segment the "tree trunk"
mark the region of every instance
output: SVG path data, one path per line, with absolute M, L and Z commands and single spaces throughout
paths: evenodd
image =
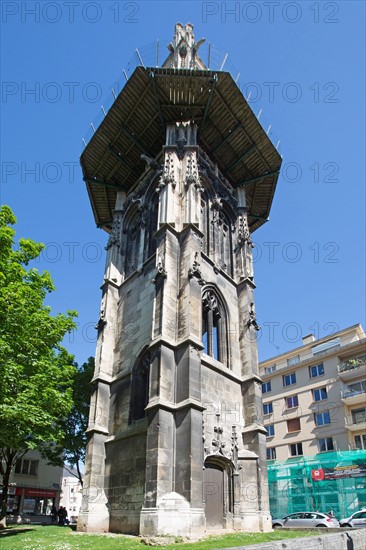
M 79 480 L 81 485 L 82 488 L 83 486 L 83 476 L 80 470 L 79 465 L 79 460 L 76 464 L 77 471 Z
M 9 485 L 10 477 L 15 460 L 16 453 L 9 449 L 6 453 L 7 455 L 4 466 L 3 471 L 3 479 L 2 481 L 3 485 L 2 490 L 2 494 L 0 498 L 0 530 L 6 528 L 6 520 L 7 502 L 9 489 Z

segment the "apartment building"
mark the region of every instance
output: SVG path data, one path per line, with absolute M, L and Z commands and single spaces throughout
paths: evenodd
M 22 458 L 17 461 L 11 477 L 11 484 L 9 490 L 7 512 L 12 515 L 21 515 L 35 521 L 50 523 L 52 505 L 55 504 L 58 508 L 60 496 L 62 475 L 62 467 L 47 465 L 47 460 L 43 459 L 37 450 L 30 450 Z
M 82 499 L 82 486 L 77 475 L 76 469 L 66 464 L 63 471 L 62 484 L 62 490 L 60 502 L 60 506 L 64 506 L 68 513 L 68 518 L 71 523 L 76 523 L 77 520 Z
M 267 453 L 272 514 L 296 511 L 297 506 L 314 509 L 329 507 L 336 509 L 340 515 L 366 504 L 366 338 L 362 326 L 357 324 L 326 337 L 316 340 L 313 334 L 303 337 L 302 346 L 259 363 L 259 370 L 262 380 L 263 414 L 264 424 L 267 431 Z

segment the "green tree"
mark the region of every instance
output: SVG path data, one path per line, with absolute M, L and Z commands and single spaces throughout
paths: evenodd
M 65 335 L 75 327 L 74 318 L 77 312 L 69 311 L 65 314 L 51 315 L 50 307 L 43 305 L 47 294 L 53 291 L 54 287 L 50 274 L 46 272 L 39 273 L 37 269 L 29 267 L 29 263 L 40 255 L 44 245 L 31 240 L 19 239 L 19 247 L 15 246 L 15 231 L 11 226 L 17 222 L 11 209 L 4 205 L 0 210 L 0 474 L 2 478 L 2 493 L 0 497 L 0 526 L 6 526 L 6 512 L 9 480 L 15 463 L 30 449 L 39 448 L 46 443 L 57 444 L 62 438 L 63 434 L 57 421 L 68 414 L 72 407 L 72 387 L 75 370 L 72 357 L 60 344 Z
M 73 392 L 73 403 L 72 408 L 66 417 L 59 419 L 59 427 L 63 434 L 62 441 L 57 445 L 47 446 L 43 448 L 42 453 L 44 457 L 48 459 L 49 463 L 56 466 L 63 466 L 83 484 L 83 474 L 80 468 L 85 462 L 86 445 L 87 441 L 86 430 L 88 425 L 91 391 L 91 382 L 94 372 L 94 358 L 90 357 L 82 366 L 77 368 L 74 379 Z

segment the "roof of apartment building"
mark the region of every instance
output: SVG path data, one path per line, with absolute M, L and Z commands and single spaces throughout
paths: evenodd
M 302 345 L 267 359 L 259 363 L 260 370 L 273 363 L 279 363 L 285 359 L 287 359 L 291 356 L 302 355 L 308 351 L 312 351 L 311 355 L 303 358 L 296 365 L 296 367 L 305 361 L 308 362 L 318 356 L 332 355 L 336 351 L 339 356 L 339 348 L 342 348 L 342 354 L 347 353 L 347 351 L 358 347 L 366 353 L 366 336 L 362 325 L 358 323 L 317 340 L 313 334 L 306 335 L 302 339 Z M 357 333 L 358 339 L 342 345 L 341 338 L 351 332 Z M 294 366 L 285 364 L 284 363 L 283 368 Z

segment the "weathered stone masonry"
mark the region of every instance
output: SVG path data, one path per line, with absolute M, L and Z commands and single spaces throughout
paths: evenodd
M 131 189 L 117 189 L 107 252 L 106 270 L 103 284 L 90 419 L 83 503 L 78 522 L 78 529 L 150 534 L 200 534 L 209 529 L 267 530 L 271 528 L 267 488 L 265 450 L 265 432 L 261 417 L 261 381 L 258 375 L 256 338 L 257 324 L 254 306 L 254 284 L 249 220 L 253 220 L 245 187 L 235 187 L 200 144 L 200 126 L 192 119 L 167 121 L 160 151 L 154 158 L 142 155 L 146 167 Z M 165 66 L 180 69 L 191 66 L 205 68 L 198 56 L 191 26 L 177 26 L 175 40 Z

